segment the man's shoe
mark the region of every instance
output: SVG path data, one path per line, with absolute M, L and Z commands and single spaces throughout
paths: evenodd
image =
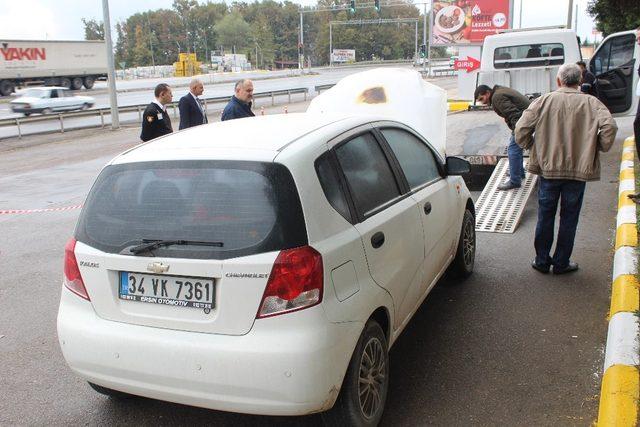
M 521 185 L 517 185 L 510 181 L 508 181 L 498 186 L 497 189 L 500 191 L 504 191 L 520 188 Z
M 553 268 L 553 274 L 564 274 L 576 271 L 579 269 L 579 265 L 576 263 L 570 262 L 568 266 L 563 268 L 559 268 L 555 266 Z
M 550 266 L 548 265 L 546 266 L 537 264 L 535 260 L 535 258 L 531 263 L 532 268 L 544 274 L 548 274 L 550 270 Z

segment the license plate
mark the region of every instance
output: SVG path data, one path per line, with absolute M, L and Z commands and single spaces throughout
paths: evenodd
M 120 272 L 119 299 L 180 307 L 188 307 L 206 309 L 212 309 L 214 305 L 214 281 L 210 279 L 195 277 L 166 276 L 127 272 Z

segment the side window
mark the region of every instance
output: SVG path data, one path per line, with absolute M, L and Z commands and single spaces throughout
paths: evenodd
M 413 135 L 401 129 L 387 128 L 380 130 L 394 153 L 405 175 L 411 189 L 413 189 L 424 184 L 435 180 L 441 178 L 438 168 L 437 162 L 429 147 Z
M 50 98 L 58 98 L 58 90 L 56 89 L 52 89 L 50 93 Z
M 564 48 L 562 43 L 549 43 L 545 44 L 538 44 L 511 46 L 496 48 L 494 52 L 494 68 L 498 69 L 502 69 L 518 67 L 527 67 L 557 65 L 564 64 Z
M 335 151 L 342 170 L 349 185 L 354 202 L 358 210 L 366 216 L 374 210 L 400 195 L 400 191 L 390 166 L 381 148 L 376 140 L 372 135 L 367 133 L 359 136 L 338 147 Z
M 593 73 L 598 75 L 619 67 L 633 65 L 633 55 L 636 41 L 633 34 L 627 34 L 607 40 L 598 50 L 590 62 L 590 68 Z
M 317 174 L 326 198 L 333 208 L 348 221 L 351 221 L 351 216 L 346 199 L 341 187 L 336 170 L 331 163 L 330 157 L 330 153 L 326 153 L 316 160 L 315 165 Z

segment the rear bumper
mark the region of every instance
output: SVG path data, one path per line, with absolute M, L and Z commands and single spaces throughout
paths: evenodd
M 229 336 L 187 332 L 133 325 L 105 320 L 96 315 L 91 304 L 63 288 L 57 324 L 60 344 L 65 359 L 74 372 L 89 381 L 108 388 L 146 397 L 218 410 L 267 415 L 303 415 L 331 408 L 338 394 L 350 357 L 363 327 L 362 323 L 329 323 L 321 306 L 271 318 L 257 320 L 249 333 L 242 336 Z

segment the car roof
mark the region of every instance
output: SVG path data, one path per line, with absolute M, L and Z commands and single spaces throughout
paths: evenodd
M 184 159 L 222 159 L 271 161 L 283 150 L 301 140 L 305 137 L 323 128 L 331 128 L 330 135 L 376 120 L 372 117 L 360 116 L 349 117 L 326 114 L 296 113 L 261 116 L 212 123 L 191 128 L 162 137 L 138 146 L 117 157 L 112 163 L 124 163 L 159 160 Z M 323 138 L 324 143 L 328 140 Z

